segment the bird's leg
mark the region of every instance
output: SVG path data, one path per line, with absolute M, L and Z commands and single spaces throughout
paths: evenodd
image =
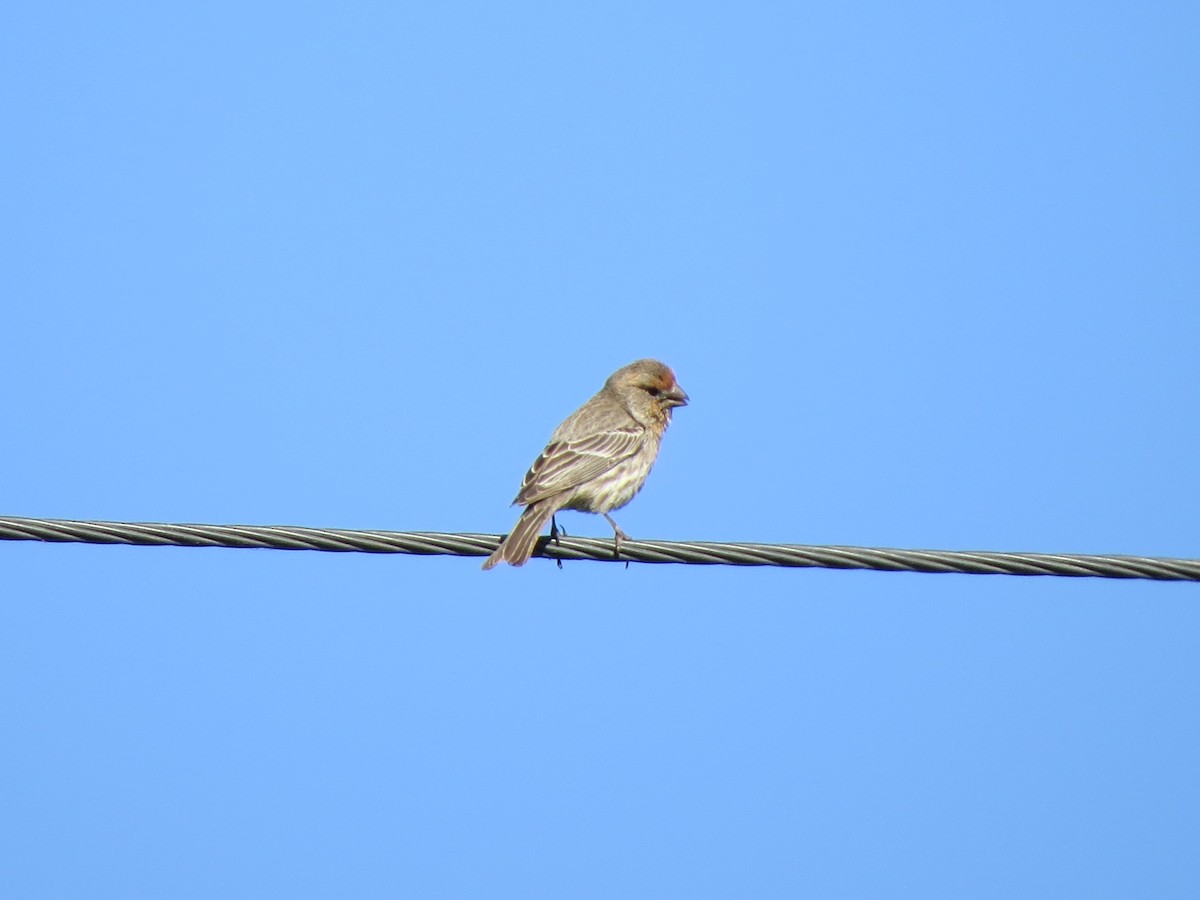
M 550 540 L 557 544 L 561 545 L 559 538 L 560 535 L 566 535 L 565 529 L 560 529 L 557 525 L 555 516 L 552 514 L 551 519 Z M 562 559 L 560 558 L 555 560 L 558 569 L 562 570 L 563 566 Z
M 614 530 L 614 557 L 620 559 L 620 550 L 621 542 L 629 539 L 628 537 L 611 517 L 606 513 L 603 514 Z

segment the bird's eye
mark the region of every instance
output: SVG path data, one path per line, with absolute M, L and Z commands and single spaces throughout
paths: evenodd
M 659 388 L 651 386 L 646 389 L 649 394 L 653 397 L 659 396 L 661 392 Z

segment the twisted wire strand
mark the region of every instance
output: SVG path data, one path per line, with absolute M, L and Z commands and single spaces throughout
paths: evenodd
M 942 551 L 752 543 L 657 541 L 623 541 L 619 560 L 614 556 L 612 540 L 561 536 L 557 539 L 541 538 L 535 554 L 549 559 L 752 566 L 808 567 L 934 573 L 1031 575 L 1186 581 L 1200 581 L 1200 560 L 1125 556 L 996 552 L 992 551 Z M 217 547 L 486 557 L 496 548 L 502 536 L 490 534 L 380 531 L 278 526 L 246 526 L 116 522 L 0 517 L 0 540 L 18 540 L 150 546 Z

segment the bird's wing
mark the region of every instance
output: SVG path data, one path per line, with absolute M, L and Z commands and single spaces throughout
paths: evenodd
M 636 454 L 643 440 L 644 430 L 638 426 L 598 432 L 575 440 L 552 441 L 537 458 L 525 476 L 514 504 L 526 505 L 573 488 L 601 474 L 626 459 Z

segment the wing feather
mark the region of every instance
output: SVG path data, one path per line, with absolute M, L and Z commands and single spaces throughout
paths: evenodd
M 637 453 L 643 438 L 643 430 L 639 426 L 600 432 L 575 440 L 553 441 L 545 448 L 528 470 L 514 504 L 527 505 L 571 489 L 603 473 Z

